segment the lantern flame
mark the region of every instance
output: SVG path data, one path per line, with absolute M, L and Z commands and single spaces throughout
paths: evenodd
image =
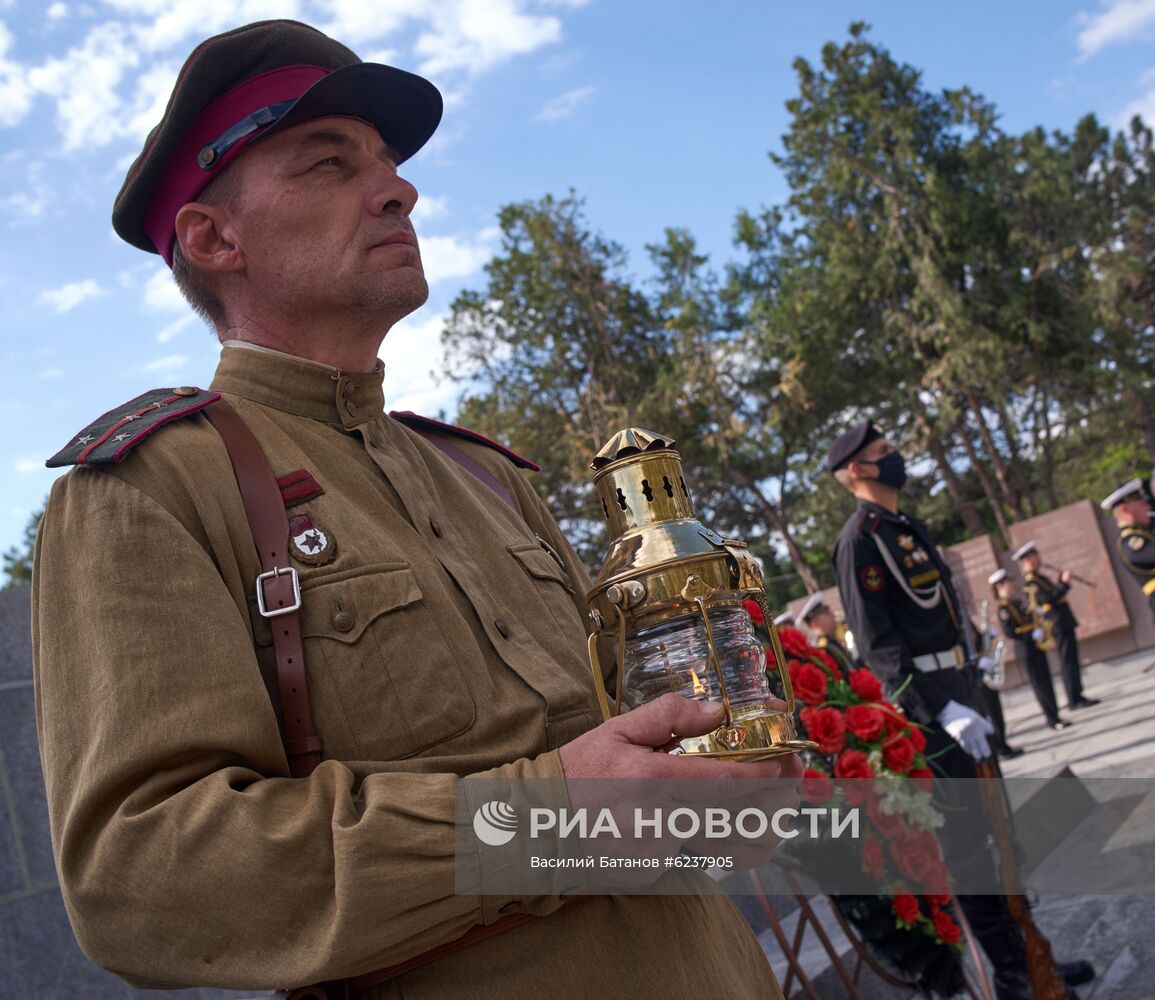
M 695 671 L 691 667 L 692 689 L 694 694 L 704 696 L 707 694 L 706 688 Z

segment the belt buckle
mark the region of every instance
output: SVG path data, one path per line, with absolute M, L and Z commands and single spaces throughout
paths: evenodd
M 262 617 L 271 618 L 297 611 L 301 605 L 301 593 L 298 573 L 294 567 L 275 567 L 271 570 L 260 574 L 256 577 L 256 595 L 258 610 Z M 266 581 L 286 574 L 290 576 L 293 596 L 293 601 L 291 605 L 270 610 L 265 600 L 264 585 Z

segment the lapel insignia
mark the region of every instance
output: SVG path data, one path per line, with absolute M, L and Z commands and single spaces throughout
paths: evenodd
M 297 560 L 308 565 L 324 565 L 329 563 L 336 557 L 336 542 L 331 535 L 314 522 L 310 514 L 297 514 L 289 518 L 290 547 L 293 555 Z
M 914 550 L 916 543 L 913 535 L 907 534 L 900 534 L 897 539 L 899 546 L 905 551 L 910 552 Z
M 278 477 L 276 481 L 281 493 L 283 502 L 287 508 L 300 504 L 324 494 L 324 490 L 309 471 L 300 469 Z

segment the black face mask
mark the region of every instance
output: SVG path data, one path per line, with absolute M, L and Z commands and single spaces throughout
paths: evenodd
M 905 461 L 901 453 L 897 452 L 892 452 L 876 462 L 878 472 L 877 481 L 896 490 L 901 490 L 907 481 Z

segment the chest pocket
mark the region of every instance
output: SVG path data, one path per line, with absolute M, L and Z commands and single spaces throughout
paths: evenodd
M 389 760 L 414 756 L 471 728 L 475 718 L 475 705 L 447 640 L 425 604 L 416 575 L 407 563 L 383 563 L 322 577 L 305 586 L 302 596 L 301 622 L 305 656 L 317 724 L 329 755 L 364 759 Z
M 584 628 L 573 600 L 574 591 L 569 577 L 555 556 L 540 544 L 536 543 L 520 543 L 508 546 L 508 551 L 534 584 L 534 590 L 553 615 L 559 626 L 567 630 L 574 628 L 584 632 Z

